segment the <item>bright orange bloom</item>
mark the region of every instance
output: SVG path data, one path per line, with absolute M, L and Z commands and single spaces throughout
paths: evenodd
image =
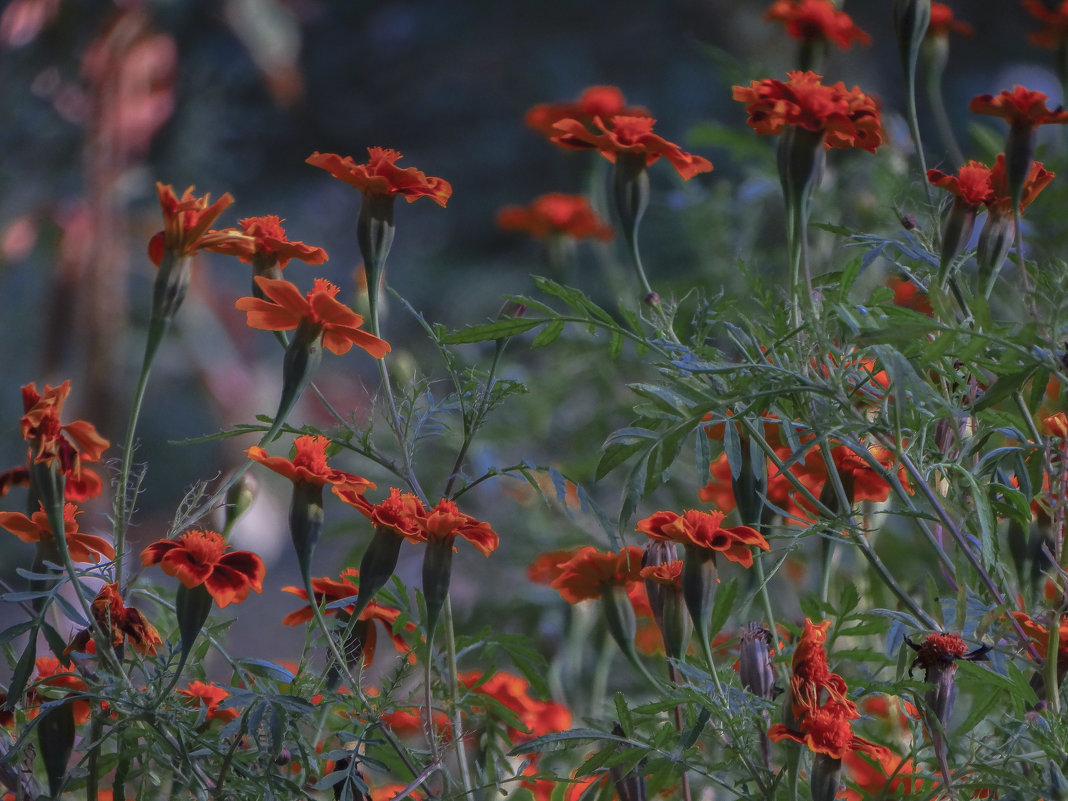
M 324 279 L 315 279 L 312 291 L 302 296 L 295 285 L 283 279 L 272 279 L 257 275 L 253 278 L 268 300 L 249 296 L 241 298 L 235 303 L 236 308 L 247 313 L 247 324 L 252 328 L 271 331 L 295 330 L 302 321 L 308 321 L 322 329 L 322 345 L 337 355 L 345 354 L 355 345 L 366 351 L 374 358 L 381 358 L 392 349 L 387 342 L 360 328 L 364 319 L 336 299 L 340 288 Z
M 564 119 L 553 125 L 556 133 L 550 140 L 567 148 L 580 149 L 596 149 L 610 162 L 615 163 L 619 153 L 644 157 L 646 167 L 663 157 L 668 160 L 684 180 L 688 180 L 698 174 L 713 170 L 713 165 L 706 159 L 683 151 L 679 146 L 652 133 L 655 122 L 653 117 L 617 115 L 609 118 L 593 117 L 591 128 L 578 119 Z
M 595 116 L 605 120 L 618 115 L 627 116 L 649 116 L 645 108 L 627 106 L 622 92 L 615 86 L 593 86 L 585 89 L 578 101 L 549 104 L 540 104 L 530 108 L 525 117 L 525 123 L 530 127 L 550 138 L 558 135 L 554 125 L 563 119 L 575 119 L 586 125 L 591 125 Z
M 220 708 L 221 704 L 229 695 L 228 691 L 211 683 L 207 683 L 200 681 L 191 681 L 187 688 L 177 690 L 178 693 L 186 697 L 192 705 L 203 706 L 206 710 L 206 720 L 220 720 L 226 723 L 235 719 L 241 713 L 230 707 Z
M 389 496 L 379 504 L 372 504 L 364 498 L 362 494 L 336 486 L 333 491 L 338 498 L 355 508 L 371 520 L 374 526 L 390 529 L 414 543 L 422 542 L 426 539 L 422 523 L 426 515 L 425 508 L 415 495 L 391 488 Z
M 578 548 L 568 548 L 545 553 L 537 557 L 527 568 L 527 577 L 532 583 L 550 585 L 562 572 L 562 566 L 577 552 Z
M 497 671 L 483 682 L 484 675 L 479 670 L 458 674 L 459 683 L 471 691 L 492 698 L 514 713 L 526 730 L 521 730 L 509 727 L 508 734 L 513 743 L 521 743 L 548 734 L 566 730 L 572 725 L 572 714 L 566 707 L 555 702 L 533 699 L 529 693 L 529 684 L 525 679 L 505 671 Z
M 760 533 L 748 526 L 738 526 L 728 529 L 722 528 L 721 523 L 725 516 L 721 511 L 707 512 L 699 510 L 688 510 L 682 515 L 669 511 L 661 511 L 638 522 L 636 528 L 654 539 L 672 541 L 685 545 L 720 553 L 730 561 L 736 562 L 747 568 L 753 566 L 752 546 L 770 551 L 770 546 Z
M 356 164 L 351 156 L 342 157 L 336 154 L 314 152 L 305 162 L 326 170 L 334 177 L 356 187 L 365 195 L 402 196 L 410 203 L 423 196 L 429 197 L 444 208 L 452 193 L 452 188 L 448 181 L 437 177 L 427 177 L 423 172 L 413 168 L 401 168 L 396 166 L 396 162 L 403 157 L 398 151 L 371 146 L 368 150 L 369 159 L 367 164 Z
M 764 15 L 764 19 L 770 21 L 780 21 L 786 25 L 787 33 L 794 38 L 807 42 L 822 40 L 833 42 L 843 49 L 849 49 L 854 41 L 867 46 L 871 41 L 871 36 L 855 25 L 849 15 L 837 8 L 831 0 L 776 0 Z
M 499 537 L 489 524 L 459 511 L 455 503 L 443 498 L 438 504 L 427 512 L 422 522 L 422 527 L 426 534 L 428 540 L 441 538 L 452 540 L 459 536 L 467 540 L 485 556 L 489 556 L 498 547 Z
M 33 718 L 38 714 L 37 706 L 56 695 L 41 690 L 45 688 L 56 688 L 64 690 L 69 694 L 85 693 L 88 685 L 74 672 L 63 668 L 59 660 L 54 657 L 38 657 L 35 662 L 36 674 L 34 687 L 27 695 L 27 705 L 33 709 L 28 710 L 28 717 Z M 84 698 L 75 698 L 73 705 L 74 721 L 78 726 L 90 720 L 90 702 Z
M 109 560 L 114 558 L 114 548 L 109 542 L 101 537 L 79 532 L 76 517 L 81 512 L 74 503 L 65 503 L 64 508 L 64 531 L 68 552 L 74 562 L 99 562 L 101 557 Z M 0 527 L 4 528 L 25 542 L 39 542 L 52 540 L 53 534 L 43 507 L 30 517 L 17 512 L 0 512 Z
M 382 714 L 380 718 L 381 722 L 389 726 L 395 734 L 403 735 L 408 734 L 418 734 L 424 732 L 424 717 L 423 708 L 412 706 L 396 709 Z M 451 726 L 448 716 L 444 711 L 435 709 L 433 713 L 433 721 L 439 737 L 447 740 L 451 738 Z
M 1048 653 L 1049 641 L 1049 631 L 1048 627 L 1035 621 L 1025 613 L 1015 611 L 1011 613 L 1035 645 L 1038 653 L 1044 657 Z M 1062 674 L 1068 669 L 1068 616 L 1062 616 L 1058 632 L 1059 639 L 1057 653 L 1058 672 Z
M 251 257 L 254 249 L 254 239 L 233 228 L 214 230 L 209 228 L 223 211 L 235 201 L 229 192 L 220 197 L 214 204 L 210 203 L 210 194 L 197 198 L 191 185 L 179 199 L 172 186 L 157 182 L 156 187 L 164 219 L 165 229 L 151 238 L 149 245 L 149 257 L 156 266 L 160 265 L 165 250 L 173 252 L 177 257 L 186 257 L 201 249 L 235 254 L 241 252 Z
M 1014 127 L 1029 129 L 1044 124 L 1061 124 L 1068 123 L 1068 111 L 1059 107 L 1052 110 L 1046 107 L 1047 96 L 1043 92 L 1030 90 L 1018 85 L 1011 91 L 1003 90 L 997 95 L 984 94 L 971 99 L 969 109 L 974 113 L 1001 117 Z
M 991 170 L 991 193 L 987 201 L 987 207 L 993 213 L 1012 217 L 1012 201 L 1009 187 L 1004 154 L 999 154 L 994 166 Z M 1055 177 L 1055 173 L 1045 170 L 1042 162 L 1032 161 L 1024 182 L 1020 205 L 1021 212 L 1030 204 Z
M 159 564 L 165 573 L 175 577 L 189 589 L 203 584 L 219 607 L 223 608 L 232 602 L 237 603 L 244 601 L 251 590 L 261 593 L 266 568 L 259 556 L 249 551 L 227 551 L 228 546 L 221 534 L 208 530 L 190 529 L 175 539 L 157 541 L 142 551 L 141 560 L 143 566 Z
M 839 445 L 831 449 L 831 456 L 843 484 L 848 499 L 854 502 L 861 501 L 883 502 L 887 500 L 891 489 L 890 485 L 877 470 L 872 467 L 869 462 L 846 445 Z M 827 479 L 827 469 L 819 449 L 813 449 L 800 468 L 814 483 L 825 486 Z M 896 458 L 892 451 L 879 446 L 869 448 L 870 455 L 881 465 L 888 470 L 893 468 Z M 899 477 L 904 478 L 904 468 L 898 466 Z
M 903 795 L 920 794 L 926 782 L 929 788 L 938 784 L 916 776 L 917 768 L 913 761 L 902 757 L 888 750 L 873 754 L 848 751 L 843 760 L 852 781 L 861 792 L 849 788 L 837 797 L 843 801 L 860 801 L 867 798 L 897 798 Z
M 666 587 L 681 590 L 681 578 L 684 562 L 679 559 L 657 565 L 651 565 L 640 569 L 640 575 L 642 579 L 649 580 Z
M 643 550 L 636 546 L 627 546 L 618 553 L 599 552 L 594 546 L 585 546 L 578 551 L 568 561 L 561 565 L 561 574 L 550 583 L 568 603 L 577 603 L 581 601 L 601 598 L 610 588 L 620 586 L 626 588 L 642 579 L 640 575 Z
M 1040 431 L 1048 436 L 1060 437 L 1064 442 L 1068 443 L 1068 416 L 1063 412 L 1059 412 L 1040 419 Z
M 973 26 L 968 23 L 955 19 L 952 9 L 946 4 L 939 2 L 931 2 L 930 19 L 926 36 L 937 37 L 946 37 L 951 32 L 970 37 L 974 32 Z
M 1042 23 L 1041 29 L 1029 35 L 1030 40 L 1038 46 L 1054 50 L 1061 46 L 1068 38 L 1068 0 L 1063 1 L 1056 9 L 1050 9 L 1040 0 L 1023 0 L 1024 6 L 1029 13 Z
M 933 308 L 927 294 L 913 281 L 905 277 L 893 277 L 886 283 L 893 292 L 893 305 L 909 309 L 928 316 L 933 315 Z
M 311 265 L 319 265 L 329 260 L 326 252 L 321 248 L 307 245 L 301 241 L 290 241 L 282 225 L 283 220 L 275 214 L 262 216 L 245 218 L 239 221 L 240 229 L 252 242 L 226 243 L 216 246 L 215 251 L 237 256 L 243 262 L 252 264 L 276 265 L 283 270 L 294 257 Z
M 545 238 L 553 236 L 568 236 L 574 239 L 591 238 L 608 241 L 613 237 L 613 228 L 597 215 L 585 195 L 570 195 L 562 193 L 549 193 L 539 197 L 526 207 L 509 206 L 501 209 L 497 216 L 497 223 L 501 228 L 526 232 L 535 238 Z
M 971 160 L 960 167 L 956 176 L 947 174 L 937 169 L 930 169 L 927 173 L 927 181 L 933 185 L 944 189 L 972 206 L 978 206 L 989 201 L 992 193 L 991 178 L 991 168 L 975 160 Z
M 105 634 L 109 634 L 113 648 L 119 648 L 128 639 L 140 655 L 155 655 L 158 647 L 162 645 L 162 640 L 158 632 L 139 610 L 132 607 L 126 607 L 118 589 L 117 583 L 104 585 L 93 600 L 91 608 L 95 620 Z M 78 633 L 65 652 L 86 650 L 92 634 L 90 629 Z
M 324 608 L 325 616 L 343 611 L 346 618 L 351 616 L 359 585 L 353 581 L 359 577 L 359 571 L 353 568 L 346 568 L 341 572 L 340 581 L 325 577 L 311 579 L 317 605 L 330 604 L 350 597 L 354 603 L 342 608 Z M 380 622 L 391 638 L 398 653 L 407 654 L 410 650 L 402 636 L 393 633 L 394 626 L 401 614 L 399 610 L 379 604 L 372 599 L 358 617 L 360 621 Z M 377 627 L 369 624 L 364 633 L 364 639 L 361 644 L 364 668 L 368 668 L 372 665 L 377 642 Z M 313 613 L 310 605 L 290 613 L 283 618 L 283 624 L 289 626 L 299 625 L 313 619 Z M 281 590 L 308 601 L 306 589 L 295 586 L 286 586 Z M 405 631 L 415 631 L 416 625 L 410 621 L 404 625 Z
M 842 760 L 849 751 L 861 751 L 875 755 L 885 755 L 886 749 L 854 735 L 852 731 L 852 721 L 860 717 L 855 704 L 846 697 L 847 687 L 843 677 L 830 671 L 825 646 L 827 631 L 831 624 L 829 620 L 815 625 L 807 618 L 804 629 L 793 656 L 793 674 L 790 681 L 790 710 L 794 720 L 792 726 L 776 723 L 767 734 L 774 743 L 786 739 L 805 744 L 812 751 Z
M 56 387 L 45 385 L 44 395 L 39 394 L 33 382 L 21 388 L 25 414 L 20 419 L 20 434 L 31 446 L 30 458 L 37 463 L 58 463 L 58 468 L 65 476 L 70 489 L 68 496 L 70 500 L 82 500 L 98 495 L 102 488 L 102 482 L 96 473 L 82 466 L 82 462 L 97 462 L 111 443 L 99 435 L 92 423 L 80 420 L 65 424 L 61 423 L 61 414 L 70 391 L 69 380 Z
M 820 75 L 810 71 L 788 73 L 787 83 L 772 79 L 751 82 L 749 87 L 733 86 L 733 99 L 747 104 L 748 123 L 758 134 L 777 135 L 787 126 L 797 126 L 813 132 L 825 131 L 825 148 L 860 147 L 874 153 L 882 143 L 883 134 L 877 102 L 856 87 L 850 90 L 840 81 L 830 87 L 822 84 Z
M 338 486 L 359 493 L 376 488 L 375 483 L 357 475 L 329 467 L 326 460 L 326 451 L 331 443 L 331 439 L 321 436 L 303 435 L 296 438 L 294 442 L 295 455 L 290 459 L 269 456 L 265 450 L 257 445 L 247 449 L 246 453 L 250 459 L 291 480 L 294 484 Z

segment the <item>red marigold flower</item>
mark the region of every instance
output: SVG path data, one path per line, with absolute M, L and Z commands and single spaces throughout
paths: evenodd
M 835 7 L 834 3 L 829 0 L 776 0 L 764 15 L 764 19 L 770 21 L 779 21 L 785 24 L 788 34 L 794 38 L 809 42 L 817 40 L 827 40 L 833 42 L 843 49 L 849 49 L 854 41 L 867 46 L 871 41 L 871 36 L 855 25 L 849 15 Z
M 403 196 L 410 203 L 423 196 L 429 197 L 444 208 L 452 193 L 452 188 L 448 181 L 437 177 L 427 177 L 423 172 L 411 167 L 407 168 L 396 167 L 396 162 L 403 157 L 398 151 L 370 146 L 368 164 L 356 164 L 350 156 L 343 157 L 332 153 L 313 153 L 305 162 L 326 170 L 334 177 L 356 187 L 365 195 Z
M 537 557 L 527 568 L 527 577 L 532 583 L 549 585 L 561 574 L 563 565 L 577 552 L 578 548 L 568 548 L 545 553 Z
M 852 721 L 856 716 L 855 711 L 851 716 L 850 708 L 830 699 L 826 704 L 810 709 L 800 721 L 801 730 L 791 730 L 783 724 L 775 724 L 768 730 L 768 737 L 773 742 L 789 740 L 803 744 L 815 753 L 821 753 L 841 761 L 850 752 L 859 751 L 878 757 L 887 753 L 889 749 L 852 734 Z
M 34 686 L 27 695 L 28 717 L 32 719 L 38 715 L 38 705 L 54 696 L 43 688 L 54 688 L 65 690 L 68 695 L 83 693 L 88 689 L 84 681 L 74 672 L 63 668 L 58 657 L 40 657 L 35 660 L 36 676 Z M 73 715 L 75 724 L 81 725 L 88 721 L 90 716 L 90 708 L 89 701 L 83 697 L 76 697 L 73 701 Z
M 706 512 L 699 510 L 688 510 L 681 515 L 668 511 L 661 511 L 637 523 L 637 530 L 655 539 L 672 541 L 685 545 L 720 553 L 730 561 L 736 562 L 747 568 L 753 566 L 752 546 L 770 551 L 770 546 L 760 533 L 748 526 L 738 526 L 728 529 L 722 528 L 721 523 L 725 516 L 722 512 Z
M 553 126 L 557 133 L 550 140 L 565 147 L 576 149 L 596 149 L 610 162 L 615 163 L 619 154 L 644 156 L 646 168 L 661 157 L 666 158 L 685 181 L 698 174 L 713 170 L 713 165 L 706 159 L 683 151 L 679 146 L 652 133 L 655 122 L 653 117 L 617 115 L 609 118 L 594 117 L 590 128 L 578 119 L 562 119 Z
M 1038 623 L 1025 613 L 1015 611 L 1011 613 L 1034 644 L 1038 653 L 1044 657 L 1048 653 L 1050 632 L 1047 624 Z M 1058 630 L 1057 662 L 1059 674 L 1063 674 L 1068 668 L 1068 616 L 1062 616 Z
M 812 132 L 825 131 L 825 148 L 860 147 L 874 153 L 881 144 L 883 135 L 877 102 L 856 87 L 850 90 L 840 81 L 829 87 L 821 83 L 822 76 L 810 71 L 804 72 L 789 72 L 787 83 L 772 79 L 753 81 L 749 87 L 733 86 L 733 99 L 747 104 L 748 124 L 758 133 L 765 135 L 779 135 L 786 126 L 796 126 Z
M 119 648 L 128 639 L 139 654 L 155 656 L 158 646 L 162 646 L 162 640 L 158 632 L 139 610 L 126 606 L 119 592 L 117 583 L 103 585 L 91 604 L 92 615 L 103 632 L 109 635 L 113 648 Z M 85 651 L 92 636 L 91 630 L 87 629 L 79 632 L 64 653 L 74 650 Z
M 294 455 L 291 460 L 283 457 L 272 457 L 262 448 L 258 446 L 249 447 L 245 452 L 250 459 L 289 479 L 295 484 L 305 484 L 323 486 L 328 484 L 361 493 L 369 489 L 375 489 L 376 485 L 367 479 L 354 474 L 332 468 L 327 464 L 326 452 L 332 441 L 325 436 L 301 435 L 294 440 Z
M 64 425 L 61 421 L 61 414 L 71 389 L 69 380 L 55 387 L 46 384 L 44 395 L 39 394 L 33 382 L 21 388 L 25 414 L 20 419 L 20 434 L 31 446 L 30 458 L 38 463 L 57 463 L 59 471 L 65 475 L 69 488 L 68 496 L 70 500 L 82 500 L 98 495 L 102 488 L 102 482 L 96 473 L 82 466 L 82 462 L 97 462 L 111 443 L 99 435 L 94 425 L 81 419 Z
M 487 679 L 479 670 L 458 674 L 459 683 L 471 691 L 492 698 L 515 714 L 524 727 L 526 731 L 508 727 L 508 734 L 513 743 L 521 743 L 548 734 L 566 730 L 572 725 L 572 713 L 558 702 L 534 700 L 529 693 L 529 681 L 506 671 L 497 671 Z
M 209 228 L 222 212 L 234 202 L 233 197 L 227 192 L 214 203 L 210 203 L 210 193 L 199 198 L 194 195 L 194 187 L 188 187 L 179 199 L 172 186 L 157 182 L 156 188 L 164 218 L 165 228 L 150 239 L 149 257 L 157 267 L 161 264 L 164 251 L 169 250 L 179 257 L 189 256 L 200 249 L 234 254 L 241 252 L 251 257 L 255 240 L 234 228 L 215 230 Z
M 414 543 L 425 541 L 425 531 L 423 527 L 426 511 L 419 499 L 414 494 L 403 492 L 396 488 L 391 488 L 389 496 L 377 505 L 366 500 L 362 494 L 336 486 L 333 491 L 341 500 L 355 508 L 367 517 L 375 527 L 390 529 Z
M 361 644 L 364 668 L 371 668 L 377 643 L 377 627 L 372 624 L 376 621 L 381 623 L 390 636 L 398 653 L 406 654 L 410 651 L 403 637 L 393 632 L 401 610 L 382 605 L 372 599 L 360 614 L 359 620 L 370 623 L 365 630 Z M 346 568 L 341 573 L 339 581 L 327 577 L 313 578 L 312 585 L 317 605 L 330 604 L 351 597 L 354 602 L 358 592 L 358 583 L 353 583 L 359 576 L 359 571 L 353 568 Z M 310 605 L 290 613 L 283 618 L 283 625 L 294 626 L 310 621 L 314 616 Z M 344 617 L 350 617 L 355 603 L 339 608 L 328 608 L 323 610 L 325 615 L 344 613 Z M 297 586 L 285 586 L 281 590 L 307 601 L 308 595 L 305 589 Z M 408 632 L 416 630 L 414 622 L 409 621 L 403 627 Z
M 274 265 L 283 270 L 291 259 L 296 258 L 310 265 L 320 265 L 328 260 L 327 254 L 322 248 L 310 246 L 301 241 L 290 241 L 282 225 L 283 220 L 275 214 L 245 218 L 239 221 L 240 229 L 252 242 L 232 241 L 220 244 L 214 249 L 218 252 L 235 255 L 243 262 L 265 268 Z
M 337 355 L 346 354 L 355 344 L 375 358 L 381 358 L 392 349 L 387 342 L 360 328 L 364 319 L 336 299 L 340 288 L 321 277 L 315 280 L 312 291 L 303 296 L 290 281 L 256 276 L 254 280 L 268 299 L 241 297 L 235 304 L 236 308 L 247 313 L 247 325 L 261 330 L 278 331 L 294 330 L 305 319 L 321 328 L 323 346 Z
M 601 552 L 591 545 L 582 548 L 561 566 L 561 573 L 551 584 L 567 602 L 574 604 L 581 601 L 601 598 L 611 587 L 629 587 L 642 579 L 640 575 L 643 550 L 636 546 L 626 546 L 618 554 Z
M 652 581 L 665 587 L 681 591 L 681 577 L 684 564 L 682 560 L 673 560 L 662 564 L 643 567 L 640 571 L 641 578 Z
M 68 552 L 74 562 L 99 562 L 100 558 L 113 559 L 115 555 L 113 546 L 106 540 L 101 537 L 80 532 L 76 518 L 81 512 L 74 503 L 65 503 L 64 508 L 64 531 Z M 47 516 L 43 508 L 29 516 L 14 512 L 0 512 L 0 527 L 4 528 L 25 542 L 39 542 L 51 540 L 53 535 Z
M 1068 0 L 1061 3 L 1058 7 L 1051 9 L 1041 0 L 1023 0 L 1024 8 L 1042 24 L 1041 29 L 1029 35 L 1029 39 L 1035 44 L 1041 47 L 1054 50 L 1061 46 L 1068 38 Z
M 1004 154 L 999 154 L 994 166 L 991 170 L 991 192 L 986 202 L 987 207 L 991 212 L 1012 217 L 1012 203 Z M 1045 170 L 1042 162 L 1032 161 L 1024 181 L 1020 203 L 1021 212 L 1032 202 L 1055 177 L 1055 173 Z
M 970 101 L 969 108 L 974 113 L 1002 117 L 1013 127 L 1030 128 L 1045 124 L 1061 124 L 1068 123 L 1068 112 L 1062 108 L 1050 109 L 1046 106 L 1047 97 L 1043 92 L 1030 90 L 1018 85 L 1011 91 L 1003 90 L 997 95 L 985 94 L 977 96 Z
M 251 590 L 261 593 L 266 568 L 259 556 L 249 551 L 227 551 L 228 546 L 221 534 L 208 530 L 190 529 L 175 539 L 157 541 L 142 551 L 141 560 L 143 566 L 159 564 L 166 574 L 176 577 L 187 588 L 203 585 L 222 609 L 232 602 L 237 603 L 244 601 Z
M 951 32 L 970 37 L 975 31 L 972 25 L 963 21 L 955 19 L 952 9 L 946 4 L 939 2 L 931 2 L 930 18 L 927 35 L 933 37 L 946 37 Z
M 422 524 L 428 540 L 439 539 L 452 540 L 459 536 L 471 542 L 484 556 L 488 556 L 498 547 L 499 537 L 489 524 L 459 511 L 455 503 L 443 498 L 438 504 L 427 512 Z
M 894 277 L 888 280 L 887 285 L 893 292 L 893 305 L 909 309 L 928 316 L 933 315 L 933 308 L 927 294 L 917 283 L 906 277 Z
M 613 237 L 612 227 L 597 215 L 584 195 L 570 195 L 562 193 L 548 193 L 537 198 L 527 207 L 509 206 L 500 210 L 496 221 L 501 228 L 526 232 L 537 238 L 545 238 L 553 236 L 568 236 L 575 239 L 592 238 L 608 241 Z
M 240 713 L 236 710 L 229 707 L 220 708 L 223 701 L 229 697 L 229 692 L 224 689 L 213 684 L 200 681 L 191 681 L 187 688 L 177 690 L 178 693 L 186 697 L 190 703 L 206 708 L 206 720 L 220 720 L 226 723 L 235 719 Z
M 380 721 L 384 724 L 389 726 L 395 734 L 421 734 L 424 730 L 424 724 L 425 714 L 422 707 L 408 706 L 385 712 L 380 716 Z M 451 738 L 451 726 L 447 713 L 436 708 L 433 712 L 433 722 L 439 737 L 447 740 Z
M 919 772 L 913 761 L 887 750 L 876 754 L 862 753 L 851 751 L 846 754 L 843 761 L 853 782 L 865 795 L 848 788 L 841 797 L 844 801 L 862 801 L 862 798 L 898 797 L 920 792 L 927 782 L 929 788 L 938 784 L 917 776 Z
M 927 173 L 927 181 L 935 186 L 945 189 L 953 195 L 960 198 L 971 206 L 978 206 L 987 202 L 990 198 L 992 192 L 991 181 L 991 168 L 975 160 L 970 160 L 959 168 L 957 175 L 950 175 L 936 169 L 930 169 Z
M 591 125 L 595 117 L 606 119 L 619 115 L 628 116 L 648 116 L 648 112 L 642 107 L 627 106 L 622 92 L 615 86 L 593 86 L 585 89 L 578 101 L 536 105 L 529 110 L 525 117 L 526 124 L 550 139 L 558 134 L 553 125 L 564 119 L 575 119 L 587 125 Z

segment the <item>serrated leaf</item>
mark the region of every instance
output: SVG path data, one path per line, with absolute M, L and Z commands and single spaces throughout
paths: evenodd
M 558 319 L 551 322 L 531 341 L 531 348 L 537 348 L 545 346 L 556 340 L 565 328 L 565 320 Z

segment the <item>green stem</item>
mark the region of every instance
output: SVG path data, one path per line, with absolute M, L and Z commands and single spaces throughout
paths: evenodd
M 926 76 L 926 84 L 927 96 L 938 132 L 949 152 L 950 158 L 954 165 L 958 166 L 964 163 L 964 156 L 954 134 L 945 106 L 942 88 L 942 80 L 944 72 L 944 65 L 936 69 L 929 69 Z M 924 182 L 928 186 L 926 179 L 926 169 L 923 170 Z
M 459 692 L 457 658 L 451 600 L 447 597 L 444 605 L 443 614 L 446 638 L 448 676 L 452 706 L 452 716 L 453 740 L 457 748 L 457 759 L 466 796 L 470 796 L 474 790 L 468 765 L 459 701 Z

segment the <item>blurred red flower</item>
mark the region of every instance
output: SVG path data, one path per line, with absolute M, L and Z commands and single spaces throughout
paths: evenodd
M 437 177 L 428 177 L 422 172 L 412 167 L 406 168 L 397 167 L 395 163 L 403 157 L 398 151 L 371 146 L 368 150 L 369 158 L 367 164 L 356 164 L 351 156 L 342 157 L 336 154 L 316 152 L 306 159 L 307 163 L 327 170 L 332 176 L 357 188 L 365 195 L 402 196 L 410 203 L 423 196 L 429 197 L 444 208 L 452 193 L 452 188 L 448 181 Z
M 939 2 L 931 2 L 930 19 L 926 36 L 939 37 L 945 37 L 951 32 L 970 37 L 974 32 L 973 26 L 968 23 L 955 19 L 952 9 L 946 4 Z
M 208 530 L 190 529 L 175 539 L 157 541 L 142 551 L 141 560 L 143 566 L 159 564 L 165 573 L 175 577 L 189 589 L 203 584 L 219 607 L 223 608 L 232 602 L 237 603 L 244 601 L 251 590 L 261 593 L 266 568 L 259 556 L 249 551 L 227 551 L 228 546 L 221 534 Z
M 784 22 L 789 36 L 808 42 L 819 40 L 831 41 L 843 49 L 849 49 L 854 41 L 867 46 L 871 41 L 871 36 L 855 25 L 849 15 L 837 8 L 831 0 L 776 0 L 765 13 L 764 20 Z
M 500 210 L 497 216 L 497 223 L 501 228 L 525 232 L 536 238 L 565 235 L 575 239 L 594 238 L 608 242 L 613 236 L 613 228 L 597 215 L 584 195 L 570 195 L 562 193 L 549 193 L 539 197 L 526 207 L 509 206 Z
M 572 714 L 564 705 L 551 701 L 541 701 L 529 696 L 529 681 L 505 671 L 498 671 L 487 678 L 480 670 L 458 674 L 459 683 L 471 691 L 491 698 L 512 712 L 523 726 L 523 730 L 508 726 L 508 734 L 513 743 L 522 743 L 544 735 L 568 729 L 572 724 Z
M 313 289 L 304 296 L 290 281 L 256 276 L 254 280 L 267 298 L 242 297 L 235 304 L 237 309 L 246 312 L 248 326 L 262 330 L 275 331 L 295 330 L 302 321 L 309 321 L 321 329 L 323 346 L 337 355 L 346 354 L 355 344 L 375 358 L 381 358 L 390 351 L 390 344 L 360 327 L 364 319 L 336 299 L 339 287 L 324 279 L 315 279 Z
M 229 692 L 224 689 L 213 684 L 200 681 L 191 681 L 187 688 L 176 690 L 179 694 L 185 696 L 191 704 L 205 707 L 207 720 L 220 720 L 225 723 L 233 720 L 240 715 L 238 711 L 229 707 L 220 708 L 224 700 L 229 697 Z
M 627 546 L 618 553 L 599 552 L 594 546 L 586 546 L 577 551 L 571 558 L 560 566 L 560 574 L 550 583 L 568 603 L 577 603 L 581 601 L 601 598 L 611 587 L 628 587 L 641 581 L 640 573 L 642 562 L 643 550 L 637 546 Z
M 224 194 L 214 204 L 210 203 L 210 193 L 199 198 L 194 195 L 194 186 L 188 187 L 179 199 L 172 186 L 157 182 L 156 188 L 164 219 L 165 229 L 151 238 L 149 245 L 149 257 L 156 266 L 160 265 L 164 251 L 172 251 L 178 258 L 189 256 L 199 250 L 206 250 L 224 252 L 234 255 L 241 252 L 251 259 L 254 249 L 254 239 L 234 228 L 215 230 L 209 228 L 224 210 L 235 201 L 229 193 Z
M 34 682 L 34 686 L 27 695 L 27 718 L 34 719 L 39 711 L 37 707 L 56 695 L 43 690 L 45 688 L 54 688 L 65 690 L 67 695 L 87 692 L 87 685 L 74 671 L 64 669 L 57 657 L 40 657 L 35 660 L 36 676 Z M 80 725 L 88 721 L 90 716 L 90 703 L 85 697 L 76 697 L 73 701 L 73 715 L 75 724 Z
M 1038 46 L 1054 50 L 1061 46 L 1068 38 L 1068 0 L 1066 0 L 1054 9 L 1050 9 L 1042 0 L 1023 0 L 1023 5 L 1029 13 L 1042 23 L 1041 28 L 1029 36 L 1030 40 Z
M 619 115 L 628 116 L 648 116 L 648 112 L 642 107 L 627 106 L 622 92 L 615 86 L 593 86 L 584 90 L 578 101 L 539 104 L 531 108 L 525 116 L 525 123 L 530 127 L 550 138 L 557 135 L 554 124 L 565 119 L 574 119 L 586 125 L 591 125 L 595 117 L 606 119 Z

